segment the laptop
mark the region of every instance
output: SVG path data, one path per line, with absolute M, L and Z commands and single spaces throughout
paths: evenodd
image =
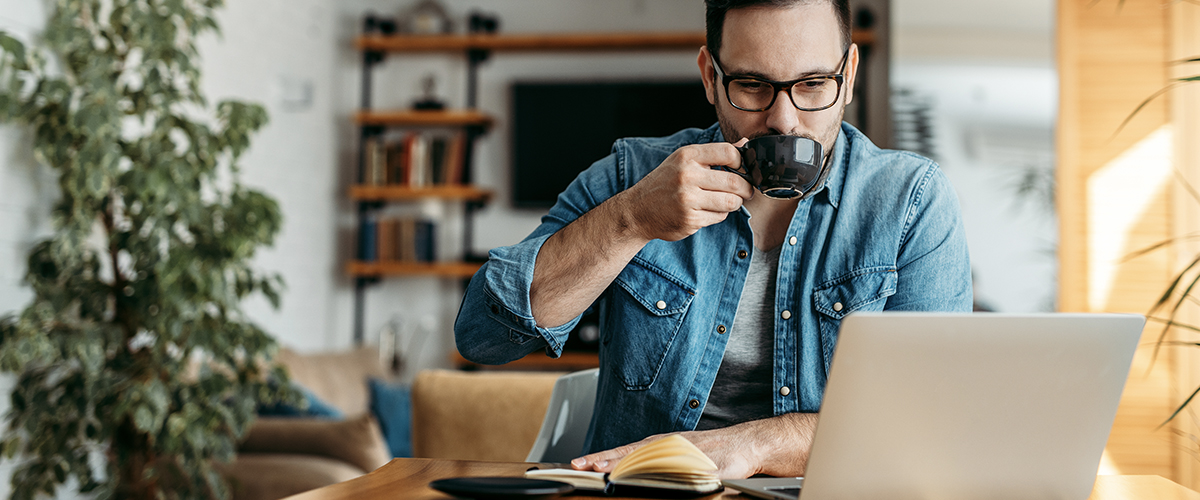
M 725 486 L 755 497 L 774 499 L 845 499 L 886 498 L 894 500 L 984 499 L 1088 499 L 1144 323 L 1143 316 L 1108 314 L 1033 314 L 868 313 L 850 315 L 843 320 L 807 468 L 805 478 L 757 478 L 724 481 Z

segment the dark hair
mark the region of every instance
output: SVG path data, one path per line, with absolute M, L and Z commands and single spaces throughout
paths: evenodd
M 757 6 L 788 7 L 793 5 L 817 2 L 828 2 L 832 4 L 837 18 L 841 34 L 843 51 L 850 46 L 851 40 L 851 33 L 849 0 L 706 0 L 706 43 L 709 51 L 714 57 L 718 57 L 718 52 L 722 43 L 722 32 L 726 13 L 730 10 Z

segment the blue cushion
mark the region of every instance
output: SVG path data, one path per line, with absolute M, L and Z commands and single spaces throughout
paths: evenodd
M 269 404 L 259 404 L 257 412 L 259 416 L 284 417 L 297 417 L 320 418 L 334 420 L 344 420 L 344 414 L 337 408 L 322 400 L 306 388 L 293 382 L 292 386 L 304 396 L 304 403 L 299 407 L 280 402 L 276 402 Z
M 411 389 L 409 385 L 392 384 L 382 380 L 372 378 L 369 382 L 370 394 L 370 409 L 378 421 L 385 440 L 393 457 L 412 457 L 411 420 Z

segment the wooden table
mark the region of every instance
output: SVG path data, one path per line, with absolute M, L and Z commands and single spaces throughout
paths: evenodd
M 384 499 L 442 500 L 454 498 L 426 487 L 430 481 L 443 478 L 469 476 L 519 476 L 534 464 L 509 462 L 491 462 L 398 458 L 375 471 L 355 479 L 289 497 L 287 500 L 361 500 Z M 1200 494 L 1159 476 L 1098 476 L 1093 493 L 1088 500 L 1200 500 Z M 728 490 L 704 498 L 709 500 L 718 498 L 727 499 L 740 498 L 735 491 Z M 592 500 L 611 497 L 583 496 L 577 497 Z

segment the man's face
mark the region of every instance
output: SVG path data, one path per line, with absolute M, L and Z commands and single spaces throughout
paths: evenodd
M 723 39 L 718 61 L 726 75 L 752 76 L 775 81 L 789 81 L 809 76 L 838 73 L 844 54 L 838 22 L 831 2 L 817 1 L 783 8 L 765 6 L 731 10 L 726 15 L 722 33 Z M 846 60 L 845 79 L 839 99 L 832 107 L 817 112 L 801 111 L 795 107 L 786 92 L 780 92 L 769 109 L 757 113 L 739 110 L 730 105 L 707 48 L 701 50 L 698 61 L 710 102 L 715 105 L 720 127 L 727 141 L 735 142 L 744 137 L 752 139 L 763 135 L 790 135 L 807 137 L 821 143 L 828 159 L 837 137 L 845 108 L 852 98 L 852 88 L 858 60 L 857 47 L 852 46 Z

